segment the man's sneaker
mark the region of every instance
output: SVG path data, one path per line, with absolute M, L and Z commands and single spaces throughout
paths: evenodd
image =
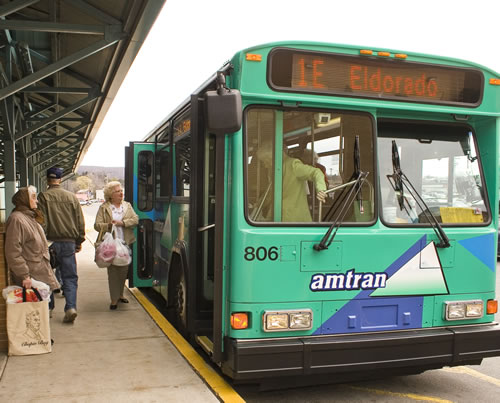
M 71 323 L 74 322 L 75 318 L 77 317 L 77 313 L 76 309 L 72 308 L 71 308 L 66 311 L 65 310 L 65 315 L 63 321 L 63 322 L 67 323 Z

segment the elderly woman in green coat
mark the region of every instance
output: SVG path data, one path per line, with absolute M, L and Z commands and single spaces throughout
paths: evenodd
M 104 196 L 106 201 L 101 205 L 97 213 L 94 227 L 99 233 L 96 244 L 100 243 L 106 232 L 111 232 L 114 225 L 115 228 L 115 237 L 123 240 L 127 245 L 131 245 L 135 240 L 133 229 L 138 223 L 138 217 L 131 204 L 123 200 L 123 190 L 119 181 L 112 181 L 107 184 L 104 189 Z M 107 268 L 108 274 L 108 282 L 111 302 L 109 308 L 116 311 L 118 302 L 128 303 L 128 300 L 123 296 L 125 282 L 128 272 L 128 265 L 124 266 L 111 265 Z

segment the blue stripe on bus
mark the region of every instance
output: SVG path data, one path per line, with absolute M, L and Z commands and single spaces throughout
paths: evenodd
M 459 241 L 459 243 L 478 259 L 482 262 L 491 270 L 495 273 L 496 267 L 495 254 L 494 250 L 495 246 L 495 240 L 494 235 L 495 234 L 491 233 Z
M 363 290 L 336 312 L 319 327 L 313 334 L 318 335 L 367 331 L 395 330 L 402 329 L 418 328 L 422 327 L 423 296 L 409 297 L 369 298 L 375 290 Z M 384 271 L 390 277 L 400 269 L 426 246 L 426 235 L 419 239 Z

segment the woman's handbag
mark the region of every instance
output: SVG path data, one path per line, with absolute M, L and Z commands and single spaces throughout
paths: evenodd
M 26 288 L 23 288 L 23 302 L 19 303 L 7 304 L 7 318 L 8 352 L 9 355 L 29 355 L 49 353 L 52 351 L 50 328 L 48 301 L 43 301 L 37 289 L 32 288 L 37 297 L 38 302 L 25 302 L 27 298 Z
M 49 248 L 50 264 L 53 269 L 56 269 L 58 265 L 59 265 L 55 248 L 54 248 L 52 244 Z

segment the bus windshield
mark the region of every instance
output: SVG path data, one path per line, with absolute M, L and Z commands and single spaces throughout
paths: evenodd
M 383 217 L 384 222 L 392 224 L 409 224 L 426 223 L 430 220 L 424 208 L 405 186 L 398 186 L 395 180 L 393 163 L 391 157 L 392 142 L 395 141 L 400 158 L 401 169 L 437 220 L 444 224 L 483 224 L 490 220 L 484 197 L 484 183 L 479 164 L 473 133 L 469 127 L 461 125 L 444 125 L 417 123 L 401 123 L 389 121 L 379 122 L 378 133 L 379 179 L 381 188 Z
M 251 222 L 284 222 L 307 223 L 323 221 L 339 192 L 328 192 L 323 206 L 319 207 L 318 192 L 324 192 L 349 181 L 353 174 L 355 166 L 353 159 L 355 136 L 359 136 L 361 170 L 369 173 L 368 177 L 354 202 L 347 206 L 344 222 L 369 222 L 374 220 L 374 203 L 373 180 L 374 165 L 373 154 L 373 121 L 368 114 L 340 112 L 331 110 L 310 111 L 298 110 L 280 110 L 271 108 L 255 107 L 247 110 L 245 122 L 247 159 L 247 213 Z M 325 213 L 319 218 L 320 211 Z

